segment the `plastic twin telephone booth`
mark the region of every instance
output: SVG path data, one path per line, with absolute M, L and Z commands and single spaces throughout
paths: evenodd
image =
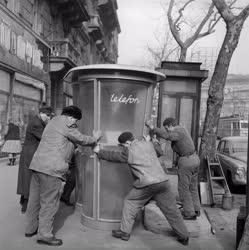
M 146 119 L 150 119 L 152 108 L 152 101 L 153 93 L 156 82 L 165 78 L 164 74 L 156 71 L 141 68 L 117 65 L 117 64 L 98 64 L 94 65 L 82 66 L 71 69 L 65 77 L 65 81 L 71 82 L 73 86 L 73 103 L 82 109 L 83 116 L 78 127 L 82 133 L 88 135 L 92 135 L 93 130 L 101 130 L 103 135 L 100 142 L 103 148 L 109 148 L 118 150 L 117 141 L 119 135 L 125 131 L 130 131 L 137 137 L 142 137 L 145 129 L 144 123 Z M 77 161 L 78 174 L 77 179 L 77 203 L 82 207 L 81 218 L 81 222 L 86 226 L 96 229 L 107 230 L 116 229 L 119 227 L 124 198 L 132 187 L 133 179 L 129 167 L 125 164 L 115 163 L 99 160 L 89 147 L 81 147 L 81 154 L 78 154 Z

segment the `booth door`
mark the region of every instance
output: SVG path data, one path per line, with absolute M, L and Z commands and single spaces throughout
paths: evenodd
M 163 126 L 163 122 L 165 118 L 170 117 L 172 117 L 176 119 L 176 121 L 186 127 L 195 142 L 195 138 L 196 116 L 196 98 L 192 96 L 164 95 L 163 96 L 162 100 L 161 115 L 161 127 Z M 167 141 L 163 141 L 163 146 L 165 154 L 167 157 L 167 159 L 171 160 L 174 164 L 176 159 L 176 155 L 173 152 L 171 148 L 171 142 Z

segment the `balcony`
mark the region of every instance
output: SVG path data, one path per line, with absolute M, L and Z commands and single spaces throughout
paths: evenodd
M 121 31 L 119 22 L 117 14 L 117 10 L 118 8 L 116 0 L 98 0 L 98 12 L 102 22 L 106 28 L 110 31 L 117 29 L 118 33 L 122 32 Z
M 97 15 L 92 15 L 90 19 L 90 20 L 87 25 L 88 28 L 88 32 L 91 37 L 92 37 L 95 42 L 98 40 L 102 40 L 101 39 L 103 36 L 103 25 L 101 21 L 99 16 Z
M 82 22 L 87 21 L 90 19 L 88 12 L 83 0 L 53 0 L 53 3 L 58 13 L 62 14 L 63 20 L 67 23 L 72 27 L 77 27 L 81 26 Z
M 61 39 L 63 40 L 55 41 L 50 41 L 49 43 L 51 47 L 51 53 L 49 61 L 52 68 L 50 71 L 57 71 L 52 67 L 54 66 L 63 68 L 64 66 L 68 67 L 76 67 L 74 66 L 78 65 L 80 58 L 80 54 L 70 42 L 69 39 Z

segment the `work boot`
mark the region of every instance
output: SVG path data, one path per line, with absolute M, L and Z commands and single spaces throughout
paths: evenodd
M 180 238 L 176 239 L 179 240 L 177 241 L 184 245 L 188 245 L 189 241 L 189 237 L 185 238 Z
M 38 244 L 42 244 L 52 246 L 59 246 L 63 244 L 62 240 L 60 239 L 54 238 L 56 237 L 52 237 L 50 238 L 46 238 L 38 239 L 37 242 Z
M 185 211 L 182 211 L 182 215 L 184 220 L 196 220 L 197 219 L 197 215 L 196 214 L 192 215 L 187 215 L 183 212 Z
M 25 237 L 31 237 L 37 234 L 38 232 L 38 228 L 32 233 L 25 233 Z
M 112 236 L 116 238 L 119 238 L 123 240 L 128 241 L 130 237 L 130 234 L 126 233 L 121 230 L 112 230 Z
M 196 215 L 190 216 L 183 215 L 183 219 L 186 220 L 196 220 L 197 218 L 197 216 Z

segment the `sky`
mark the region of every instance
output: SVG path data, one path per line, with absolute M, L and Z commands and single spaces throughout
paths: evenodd
M 163 0 L 117 0 L 118 8 L 118 16 L 121 29 L 121 33 L 119 35 L 119 54 L 118 63 L 121 64 L 141 66 L 147 65 L 148 63 L 147 45 L 153 46 L 155 43 L 155 34 L 161 31 L 165 20 L 162 4 Z M 249 74 L 249 68 L 248 64 L 249 56 L 249 17 L 245 23 L 241 34 L 239 43 L 233 55 L 229 70 L 229 74 Z M 211 48 L 218 51 L 223 41 L 225 33 L 225 26 L 224 22 L 220 22 L 216 28 L 216 32 L 195 42 L 193 47 L 197 48 L 200 47 Z M 244 0 L 247 4 L 249 0 Z

